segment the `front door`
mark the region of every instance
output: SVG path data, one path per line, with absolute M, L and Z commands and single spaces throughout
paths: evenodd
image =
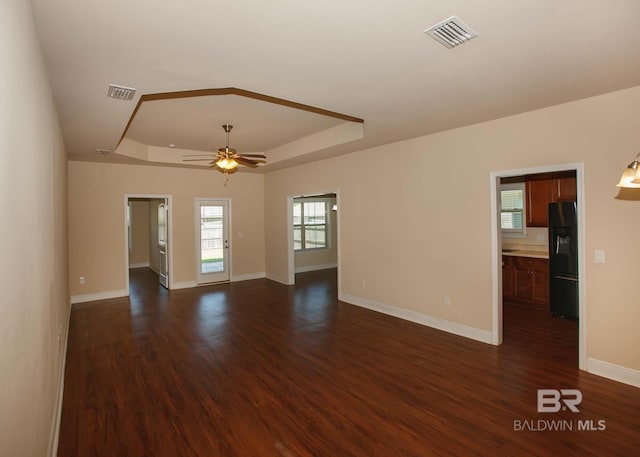
M 197 275 L 196 279 L 198 284 L 229 281 L 230 275 L 229 260 L 230 256 L 229 235 L 229 200 L 203 200 L 197 199 L 196 204 L 196 261 Z

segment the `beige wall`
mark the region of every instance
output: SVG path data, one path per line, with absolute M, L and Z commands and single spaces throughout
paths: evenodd
M 71 296 L 122 292 L 126 285 L 124 218 L 124 194 L 172 195 L 173 286 L 195 281 L 194 201 L 195 197 L 214 198 L 230 198 L 232 202 L 231 239 L 232 261 L 232 276 L 264 274 L 263 175 L 239 172 L 230 177 L 228 187 L 224 187 L 222 174 L 208 169 L 201 170 L 141 165 L 108 164 L 69 161 L 69 259 Z M 78 276 L 86 276 L 85 285 L 79 285 Z M 242 231 L 242 238 L 237 236 Z
M 313 193 L 327 189 L 340 189 L 340 276 L 342 293 L 420 313 L 483 330 L 491 330 L 492 283 L 491 270 L 492 250 L 490 172 L 582 162 L 585 170 L 586 264 L 586 299 L 587 357 L 640 371 L 640 333 L 636 330 L 640 317 L 640 307 L 632 286 L 637 283 L 638 265 L 635 247 L 640 223 L 640 202 L 615 199 L 619 191 L 615 186 L 623 169 L 638 152 L 640 137 L 637 121 L 640 117 L 640 86 L 630 89 L 359 152 L 344 156 L 267 174 L 265 178 L 265 203 L 266 265 L 269 278 L 287 279 L 287 245 L 286 214 L 287 196 Z M 607 264 L 593 264 L 594 249 L 606 250 Z M 397 157 L 392 168 L 384 166 L 390 156 Z M 451 306 L 443 306 L 443 296 L 451 296 Z
M 149 201 L 130 200 L 131 212 L 131 249 L 129 253 L 129 266 L 138 266 L 149 265 L 150 259 L 150 218 L 149 209 L 150 205 Z
M 66 158 L 60 131 L 32 17 L 30 2 L 18 1 L 5 1 L 0 3 L 0 83 L 5 90 L 0 105 L 0 138 L 2 142 L 0 157 L 0 244 L 1 257 L 0 274 L 0 449 L 1 456 L 44 456 L 50 454 L 55 441 L 55 429 L 64 345 L 68 323 L 69 303 L 67 261 L 66 188 Z M 59 344 L 58 329 L 62 332 Z
M 294 256 L 295 272 L 304 271 L 310 271 L 318 269 L 326 268 L 337 263 L 337 212 L 331 210 L 332 206 L 336 203 L 336 198 L 329 198 L 328 230 L 329 228 L 329 248 L 306 251 L 295 252 Z

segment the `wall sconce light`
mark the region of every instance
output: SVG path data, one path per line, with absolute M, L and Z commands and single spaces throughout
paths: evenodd
M 640 156 L 640 152 L 631 163 L 627 167 L 624 171 L 622 175 L 620 180 L 616 186 L 623 188 L 640 188 L 640 164 L 639 160 Z

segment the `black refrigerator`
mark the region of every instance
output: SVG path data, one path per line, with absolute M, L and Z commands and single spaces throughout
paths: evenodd
M 578 245 L 576 207 L 576 202 L 558 202 L 549 204 L 548 211 L 549 219 L 549 250 L 550 296 L 550 310 L 553 315 L 575 319 L 579 318 L 578 305 L 579 280 L 578 275 Z

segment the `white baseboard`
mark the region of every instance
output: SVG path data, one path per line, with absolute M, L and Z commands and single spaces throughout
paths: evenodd
M 252 273 L 241 275 L 236 275 L 232 276 L 231 281 L 234 282 L 244 281 L 249 280 L 262 279 L 266 277 L 266 273 L 264 272 L 259 272 L 257 273 Z
M 295 273 L 301 273 L 315 271 L 337 268 L 337 263 L 329 263 L 331 264 L 326 264 L 312 265 L 297 267 L 295 269 Z
M 159 269 L 158 269 L 154 266 L 150 264 L 147 266 L 153 271 L 158 274 L 160 274 Z
M 479 329 L 444 319 L 435 317 L 398 307 L 377 302 L 364 298 L 341 293 L 339 299 L 342 301 L 378 312 L 396 317 L 430 327 L 492 345 L 492 335 L 490 331 Z
M 131 264 L 129 265 L 129 269 L 141 268 L 150 267 L 150 266 L 149 262 L 145 262 L 143 263 L 139 263 Z
M 286 285 L 291 285 L 287 277 L 280 276 L 269 273 L 266 273 L 265 276 L 267 279 Z
M 121 290 L 109 291 L 95 293 L 76 295 L 71 296 L 71 303 L 74 304 L 82 303 L 99 300 L 118 298 L 127 296 L 127 291 L 124 289 Z
M 62 409 L 64 389 L 64 381 L 66 365 L 67 352 L 71 311 L 72 307 L 70 302 L 68 312 L 66 323 L 66 328 L 64 332 L 64 337 L 61 348 L 62 352 L 62 357 L 55 405 L 52 420 L 50 435 L 48 457 L 56 457 L 58 453 L 58 447 L 62 413 Z
M 636 387 L 640 387 L 640 371 L 591 358 L 587 358 L 587 364 L 586 371 L 593 374 L 611 379 L 620 382 L 631 385 Z
M 171 284 L 171 289 L 174 290 L 182 289 L 191 288 L 197 287 L 199 285 L 194 281 L 188 281 L 184 282 L 175 282 Z

